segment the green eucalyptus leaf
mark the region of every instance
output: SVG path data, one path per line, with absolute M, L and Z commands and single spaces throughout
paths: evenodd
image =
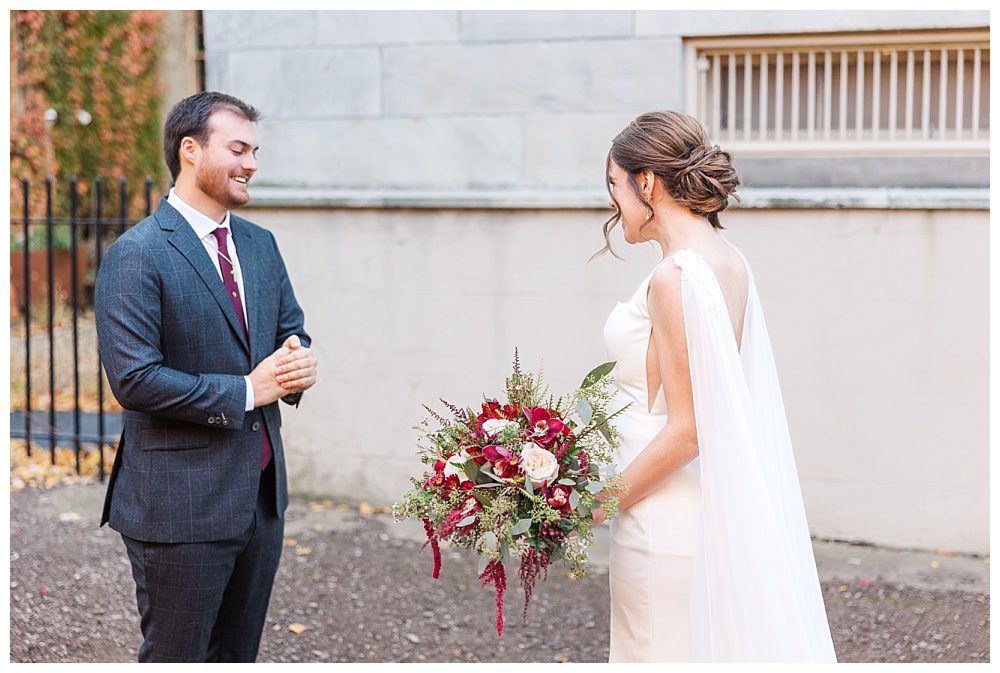
M 579 399 L 576 404 L 576 409 L 579 416 L 581 424 L 585 426 L 590 423 L 593 416 L 594 411 L 588 400 L 584 399 Z
M 597 482 L 592 481 L 585 486 L 586 490 L 591 493 L 594 494 L 598 493 L 604 490 L 605 487 L 603 483 Z
M 612 441 L 612 436 L 610 431 L 606 425 L 601 425 L 598 429 L 601 434 L 610 442 Z
M 478 491 L 474 488 L 472 494 L 481 505 L 485 507 L 491 504 L 493 500 L 493 495 L 487 492 Z
M 477 576 L 481 576 L 485 572 L 486 568 L 490 561 L 489 557 L 484 555 L 480 555 L 478 565 Z
M 496 535 L 493 531 L 489 531 L 482 536 L 482 542 L 483 546 L 487 548 L 492 550 L 496 550 L 498 545 L 498 540 Z
M 473 459 L 469 459 L 463 466 L 463 470 L 470 481 L 475 482 L 479 475 L 479 465 Z
M 509 532 L 511 536 L 519 535 L 529 531 L 532 523 L 532 518 L 520 519 L 514 526 L 512 526 Z
M 490 482 L 488 483 L 480 484 L 475 486 L 473 490 L 478 489 L 493 489 L 502 487 L 502 483 Z
M 464 527 L 469 525 L 475 522 L 476 518 L 477 518 L 475 514 L 472 514 L 462 519 L 457 525 L 457 527 Z
M 569 499 L 570 507 L 575 510 L 580 503 L 581 497 L 578 491 L 574 490 L 570 492 Z
M 572 479 L 566 478 L 564 478 L 557 481 L 558 484 L 571 486 L 575 486 L 577 482 Z
M 616 364 L 615 360 L 598 366 L 586 375 L 580 388 L 587 388 L 594 384 L 604 376 L 612 371 Z
M 509 546 L 506 539 L 500 541 L 500 551 L 502 559 L 506 560 L 510 560 L 510 551 Z
M 534 488 L 530 479 L 526 477 L 524 485 L 525 491 L 530 495 L 534 495 Z

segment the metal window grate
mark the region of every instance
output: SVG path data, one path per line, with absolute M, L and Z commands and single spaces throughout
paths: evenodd
M 687 110 L 705 124 L 713 141 L 741 150 L 790 153 L 814 151 L 890 153 L 927 152 L 986 154 L 989 148 L 989 35 L 985 30 L 882 35 L 868 34 L 690 40 L 687 44 Z

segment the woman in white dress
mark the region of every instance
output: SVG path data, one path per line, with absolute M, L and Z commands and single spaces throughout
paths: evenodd
M 621 495 L 621 515 L 611 523 L 611 662 L 723 661 L 836 661 L 816 569 L 770 343 L 749 266 L 739 251 L 721 237 L 719 216 L 740 183 L 729 153 L 708 144 L 704 129 L 693 117 L 673 112 L 652 112 L 637 117 L 614 140 L 607 160 L 607 182 L 615 215 L 604 224 L 605 250 L 611 250 L 609 231 L 620 222 L 627 243 L 656 242 L 664 256 L 629 300 L 615 306 L 605 326 L 605 338 L 619 388 L 620 406 L 631 404 L 615 421 L 623 439 L 615 462 L 629 489 Z

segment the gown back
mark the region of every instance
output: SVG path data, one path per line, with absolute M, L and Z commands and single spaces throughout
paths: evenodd
M 783 662 L 836 662 L 816 568 L 775 365 L 753 277 L 745 258 L 749 287 L 741 338 L 738 345 L 723 294 L 712 268 L 701 255 L 684 248 L 660 262 L 680 267 L 683 310 L 700 455 L 611 522 L 611 662 Z M 629 300 L 615 306 L 603 329 L 609 357 L 617 362 L 615 376 L 619 391 L 612 409 L 631 404 L 615 421 L 622 440 L 614 462 L 621 472 L 668 422 L 662 387 L 650 403 L 645 361 L 652 327 L 646 299 L 651 272 Z

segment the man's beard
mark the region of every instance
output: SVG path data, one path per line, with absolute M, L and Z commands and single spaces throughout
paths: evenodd
M 228 210 L 244 205 L 249 201 L 249 194 L 245 192 L 235 192 L 230 182 L 230 175 L 224 170 L 214 170 L 206 169 L 196 172 L 195 180 L 197 188 Z

